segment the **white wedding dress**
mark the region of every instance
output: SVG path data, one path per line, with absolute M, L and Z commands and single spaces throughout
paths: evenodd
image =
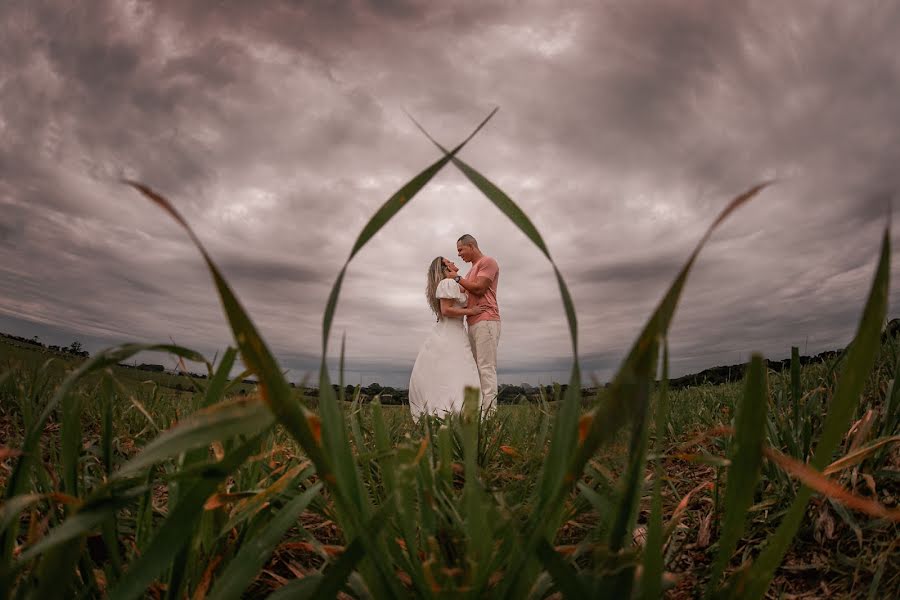
M 462 317 L 443 317 L 435 325 L 420 349 L 413 368 L 409 385 L 409 403 L 412 416 L 416 419 L 426 413 L 442 416 L 449 412 L 461 412 L 465 386 L 480 388 L 479 375 Z M 453 279 L 443 279 L 436 289 L 436 298 L 447 298 L 455 300 L 454 306 L 464 308 L 468 297 Z

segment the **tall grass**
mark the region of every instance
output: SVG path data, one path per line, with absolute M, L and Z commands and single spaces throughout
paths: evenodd
M 254 588 L 267 561 L 285 545 L 311 552 L 313 568 L 296 568 L 271 595 L 278 598 L 333 597 L 342 592 L 358 598 L 451 597 L 543 598 L 558 592 L 572 598 L 657 598 L 672 581 L 665 573 L 679 514 L 663 515 L 666 459 L 687 453 L 664 443 L 666 429 L 721 425 L 721 397 L 684 423 L 678 393 L 667 391 L 667 333 L 695 260 L 717 227 L 767 186 L 761 183 L 734 198 L 711 224 L 643 327 L 609 387 L 585 412 L 581 408 L 576 311 L 565 282 L 537 228 L 508 195 L 457 155 L 490 116 L 465 140 L 450 151 L 428 136 L 444 155 L 391 196 L 363 228 L 335 282 L 324 312 L 318 411 L 296 400 L 272 353 L 207 251 L 171 202 L 144 184 L 127 182 L 182 225 L 206 262 L 236 342 L 216 365 L 183 347 L 130 345 L 109 349 L 82 364 L 54 389 L 43 367 L 29 381 L 14 373 L 0 379 L 0 392 L 17 403 L 23 436 L 2 452 L 11 465 L 0 510 L 0 599 L 65 596 L 136 598 L 149 592 L 171 598 L 236 598 Z M 477 391 L 468 390 L 461 414 L 414 425 L 378 404 L 360 405 L 358 393 L 347 403 L 335 395 L 325 366 L 331 325 L 349 261 L 444 167 L 452 162 L 551 261 L 563 301 L 572 344 L 573 366 L 567 392 L 552 406 L 546 402 L 482 418 Z M 890 238 L 886 229 L 873 281 L 853 343 L 822 384 L 801 398 L 800 370 L 792 370 L 789 381 L 770 382 L 761 356 L 752 357 L 743 390 L 732 387 L 730 425 L 700 437 L 712 450 L 694 456 L 717 465 L 718 552 L 705 576 L 707 597 L 762 598 L 804 519 L 810 499 L 818 490 L 839 505 L 897 522 L 898 512 L 859 497 L 828 476 L 867 461 L 883 461 L 897 436 L 899 394 L 892 385 L 883 409 L 865 426 L 880 435 L 845 448 L 835 461 L 875 364 L 886 310 L 890 267 Z M 210 378 L 198 381 L 193 404 L 175 423 L 138 400 L 130 416 L 149 440 L 136 452 L 121 451 L 121 408 L 129 394 L 108 369 L 139 351 L 162 351 L 206 364 Z M 749 526 L 747 516 L 764 476 L 792 499 L 776 531 L 742 554 L 748 558 L 733 569 L 734 555 Z M 227 395 L 239 379 L 228 379 L 238 353 L 259 382 L 260 395 L 236 399 Z M 317 515 L 316 526 L 334 522 L 340 532 L 335 544 L 323 543 L 310 529 L 309 515 Z M 588 531 L 573 541 L 567 532 L 578 515 L 592 515 Z M 595 459 L 625 450 L 613 470 Z M 84 434 L 88 414 L 100 424 L 93 437 Z M 643 506 L 646 538 L 635 536 Z M 515 461 L 515 470 L 497 470 L 506 461 Z

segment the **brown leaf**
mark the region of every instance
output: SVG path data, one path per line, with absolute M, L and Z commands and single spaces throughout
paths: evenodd
M 314 414 L 308 414 L 307 417 L 307 423 L 317 445 L 321 445 L 321 438 L 322 436 L 321 431 L 322 427 L 320 418 Z
M 224 458 L 225 454 L 224 447 L 220 441 L 214 441 L 211 445 L 214 455 L 216 461 L 219 462 Z
M 641 548 L 645 545 L 647 537 L 647 527 L 642 525 L 634 529 L 632 536 L 633 542 L 637 547 Z
M 701 522 L 699 530 L 696 544 L 698 548 L 704 548 L 708 546 L 710 542 L 713 511 L 711 508 L 709 512 Z
M 866 447 L 855 449 L 832 463 L 823 470 L 822 474 L 828 476 L 855 465 L 863 461 L 881 447 L 891 443 L 900 442 L 900 435 L 882 439 Z
M 729 436 L 734 434 L 734 428 L 727 426 L 719 426 L 700 433 L 693 438 L 683 443 L 679 447 L 679 451 L 683 452 L 690 448 L 699 444 L 704 441 L 711 438 L 718 437 Z
M 814 490 L 848 507 L 874 517 L 885 518 L 900 523 L 900 510 L 890 509 L 875 501 L 869 500 L 854 494 L 807 465 L 783 454 L 771 448 L 765 447 L 764 452 L 767 457 L 778 465 L 786 472 Z
M 864 442 L 870 431 L 875 420 L 876 415 L 874 409 L 869 409 L 862 419 L 856 422 L 851 429 L 856 428 L 856 432 L 852 439 L 851 444 L 849 449 L 851 452 L 858 448 Z
M 863 473 L 862 476 L 866 483 L 873 496 L 877 498 L 877 493 L 875 481 L 871 474 Z
M 0 460 L 4 460 L 7 458 L 19 456 L 23 454 L 21 450 L 5 447 L 0 447 Z
M 286 542 L 279 545 L 277 550 L 290 550 L 294 549 L 314 553 L 318 553 L 316 546 L 309 542 L 303 541 L 296 541 L 294 542 Z M 319 547 L 329 556 L 338 556 L 344 552 L 345 548 L 342 546 L 323 544 Z
M 521 456 L 519 452 L 511 446 L 506 445 L 502 445 L 498 448 L 505 454 L 512 457 L 517 458 Z
M 203 600 L 206 596 L 212 580 L 213 573 L 222 560 L 222 555 L 217 555 L 209 562 L 193 595 L 191 600 Z
M 296 578 L 302 578 L 306 576 L 305 572 L 300 565 L 297 564 L 293 561 L 288 561 L 284 563 L 285 567 L 289 569 Z
M 688 507 L 691 498 L 695 493 L 704 489 L 712 489 L 714 486 L 713 482 L 705 482 L 698 485 L 686 494 L 680 501 L 673 512 L 671 519 L 667 527 L 670 529 L 674 527 Z
M 578 437 L 579 435 L 578 443 L 581 444 L 585 441 L 590 430 L 595 416 L 588 414 L 584 414 L 579 420 L 579 430 Z
M 821 545 L 826 540 L 830 540 L 834 538 L 835 523 L 833 518 L 830 513 L 827 502 L 822 502 L 819 509 L 819 513 L 815 523 L 814 533 L 814 537 Z

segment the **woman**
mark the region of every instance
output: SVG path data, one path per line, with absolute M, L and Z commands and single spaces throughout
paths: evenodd
M 426 298 L 437 319 L 436 324 L 422 346 L 413 368 L 409 386 L 409 402 L 412 416 L 417 419 L 425 413 L 443 416 L 448 412 L 461 412 L 465 386 L 479 388 L 479 376 L 463 321 L 465 315 L 477 315 L 484 310 L 479 306 L 466 309 L 467 295 L 454 279 L 459 270 L 453 262 L 442 257 L 436 257 L 427 271 Z

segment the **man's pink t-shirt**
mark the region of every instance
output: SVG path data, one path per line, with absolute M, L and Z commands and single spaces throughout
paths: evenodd
M 490 285 L 487 291 L 481 296 L 468 292 L 469 298 L 468 307 L 479 305 L 486 307 L 483 313 L 473 316 L 466 316 L 469 327 L 478 322 L 491 320 L 500 321 L 500 314 L 496 295 L 499 277 L 499 266 L 495 259 L 488 256 L 483 256 L 474 263 L 464 278 L 468 281 L 475 282 L 478 277 L 487 277 L 490 281 Z

